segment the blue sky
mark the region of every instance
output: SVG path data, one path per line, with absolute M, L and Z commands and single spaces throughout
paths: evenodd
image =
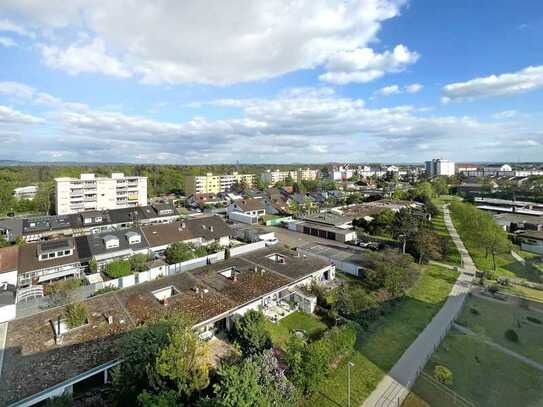
M 443 1 L 419 0 L 365 0 L 353 1 L 301 0 L 297 2 L 257 0 L 179 2 L 171 0 L 147 2 L 133 0 L 45 2 L 38 0 L 3 0 L 0 6 L 0 159 L 97 162 L 107 161 L 199 164 L 241 162 L 284 163 L 344 161 L 351 162 L 419 162 L 437 156 L 460 161 L 539 161 L 543 155 L 543 1 L 467 0 Z

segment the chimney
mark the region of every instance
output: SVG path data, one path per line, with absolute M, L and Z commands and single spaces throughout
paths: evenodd
M 235 271 L 234 271 L 232 276 L 232 280 L 235 282 L 237 282 L 237 278 L 238 280 L 237 276 L 239 274 Z
M 214 231 L 214 227 L 213 226 L 209 226 L 209 229 L 212 233 Z
M 202 300 L 204 297 L 204 291 L 202 290 L 199 291 L 200 297 Z
M 108 315 L 107 317 L 107 321 L 109 325 L 112 325 L 113 323 L 113 317 L 112 315 Z
M 163 303 L 164 306 L 166 306 L 170 305 L 170 298 L 168 297 L 169 298 L 164 298 Z

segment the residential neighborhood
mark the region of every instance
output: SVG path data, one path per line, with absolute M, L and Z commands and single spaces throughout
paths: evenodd
M 78 1 L 0 0 L 0 407 L 543 407 L 543 62 L 543 0 L 457 1 L 385 0 Z

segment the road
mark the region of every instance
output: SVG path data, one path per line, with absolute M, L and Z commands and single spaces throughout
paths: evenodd
M 464 268 L 453 286 L 445 303 L 431 321 L 408 348 L 389 372 L 381 381 L 376 388 L 364 402 L 362 407 L 396 407 L 400 406 L 409 393 L 411 388 L 428 360 L 446 335 L 463 306 L 467 294 L 471 288 L 471 283 L 475 275 L 476 268 L 469 254 L 454 227 L 451 220 L 448 208 L 444 206 L 444 219 L 450 235 L 456 246 L 462 258 Z

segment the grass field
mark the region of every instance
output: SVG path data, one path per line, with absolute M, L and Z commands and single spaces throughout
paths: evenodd
M 304 331 L 309 338 L 313 338 L 317 337 L 327 329 L 327 326 L 315 315 L 302 312 L 295 312 L 280 320 L 277 324 L 267 320 L 267 329 L 271 336 L 273 344 L 276 346 L 283 347 L 294 329 Z
M 539 276 L 539 271 L 532 264 L 540 261 L 540 257 L 531 253 L 525 252 L 514 246 L 515 251 L 527 260 L 526 267 L 513 258 L 513 256 L 509 253 L 496 254 L 496 262 L 497 268 L 496 272 L 497 276 L 508 278 L 515 278 L 522 279 L 533 282 L 541 282 Z M 461 237 L 475 264 L 478 269 L 484 271 L 488 271 L 493 269 L 493 261 L 490 253 L 487 257 L 485 250 L 482 247 L 471 241 L 461 234 Z M 451 215 L 456 227 L 460 220 L 453 212 Z M 458 226 L 456 230 L 462 230 Z
M 436 232 L 440 237 L 448 239 L 448 252 L 446 257 L 441 261 L 454 265 L 460 265 L 460 255 L 454 243 L 450 237 L 447 228 L 445 224 L 442 206 L 443 200 L 437 200 L 434 202 L 438 207 L 439 213 L 432 218 L 432 224 Z
M 483 299 L 478 297 L 472 296 L 465 305 L 464 309 L 457 322 L 470 329 L 480 335 L 513 351 L 526 356 L 540 363 L 543 363 L 543 325 L 527 321 L 526 316 L 534 317 L 543 322 L 543 314 L 539 312 L 530 311 L 511 304 L 498 302 L 500 301 Z M 504 334 L 507 329 L 514 329 L 520 338 L 518 343 L 511 342 L 505 338 Z M 472 307 L 480 313 L 477 315 L 471 312 Z
M 482 407 L 539 406 L 543 406 L 543 372 L 536 369 L 506 354 L 495 349 L 472 337 L 461 334 L 453 329 L 445 339 L 424 370 L 431 376 L 435 365 L 444 365 L 452 371 L 454 376 L 454 382 L 451 389 L 463 397 Z M 445 406 L 442 392 L 436 391 L 429 391 L 422 386 L 422 379 L 419 379 L 413 389 L 413 393 L 424 399 L 432 406 Z
M 347 363 L 351 361 L 355 364 L 351 371 L 351 397 L 352 405 L 360 405 L 375 388 L 383 376 L 393 365 L 441 307 L 455 281 L 457 274 L 450 270 L 435 266 L 428 266 L 423 269 L 421 277 L 402 302 L 394 307 L 392 312 L 384 317 L 367 331 L 359 335 L 355 348 L 350 357 L 346 357 L 332 372 L 320 391 L 316 393 L 304 404 L 310 406 L 347 406 Z

